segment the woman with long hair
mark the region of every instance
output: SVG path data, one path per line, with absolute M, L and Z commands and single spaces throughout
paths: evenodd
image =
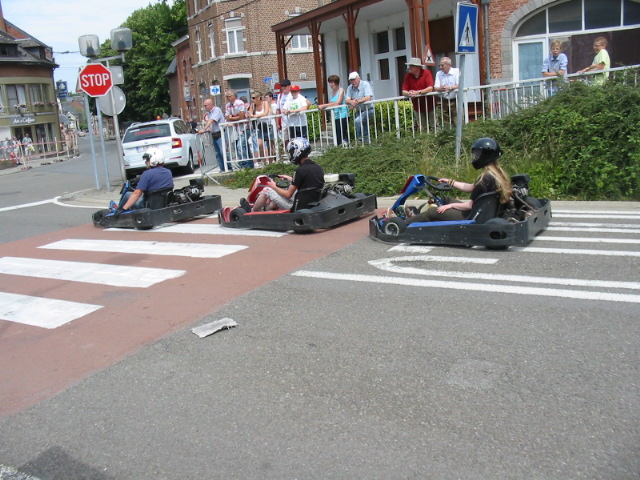
M 472 146 L 472 166 L 476 169 L 484 169 L 473 184 L 457 181 L 453 179 L 444 178 L 438 179 L 442 183 L 446 183 L 459 190 L 470 194 L 470 200 L 463 201 L 447 197 L 445 205 L 439 206 L 431 206 L 418 213 L 411 207 L 405 207 L 405 212 L 407 216 L 407 224 L 418 222 L 463 220 L 473 207 L 473 202 L 482 194 L 495 191 L 499 192 L 501 204 L 507 204 L 511 199 L 512 194 L 510 177 L 506 173 L 498 164 L 497 160 L 501 155 L 501 151 L 497 142 L 491 138 L 486 137 L 476 140 Z

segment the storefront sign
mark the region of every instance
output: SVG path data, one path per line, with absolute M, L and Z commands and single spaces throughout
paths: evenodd
M 26 114 L 23 116 L 12 116 L 11 118 L 12 126 L 27 125 L 36 123 L 36 120 L 35 115 L 31 114 Z

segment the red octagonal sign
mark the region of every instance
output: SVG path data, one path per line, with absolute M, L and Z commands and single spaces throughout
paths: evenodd
M 112 88 L 113 84 L 112 76 L 110 70 L 100 63 L 86 65 L 80 72 L 78 78 L 80 88 L 89 95 L 93 97 L 104 96 Z

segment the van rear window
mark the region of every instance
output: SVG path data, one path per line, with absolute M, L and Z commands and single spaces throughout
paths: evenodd
M 137 128 L 129 129 L 126 133 L 123 142 L 133 142 L 148 139 L 163 137 L 171 137 L 170 125 L 166 124 L 162 124 L 160 125 L 153 125 Z

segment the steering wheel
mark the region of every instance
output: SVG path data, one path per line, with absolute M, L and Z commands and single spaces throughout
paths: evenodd
M 439 182 L 439 178 L 432 176 L 425 176 L 425 183 L 430 187 L 436 190 L 441 191 L 449 191 L 454 188 L 448 183 L 444 182 Z

